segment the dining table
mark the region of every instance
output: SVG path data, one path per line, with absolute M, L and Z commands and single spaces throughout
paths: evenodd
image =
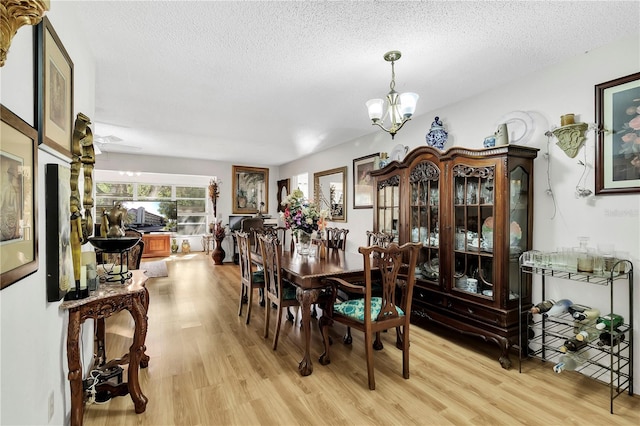
M 316 303 L 322 290 L 328 287 L 324 280 L 328 277 L 339 277 L 347 279 L 351 276 L 361 275 L 364 271 L 364 261 L 362 255 L 343 251 L 339 249 L 327 249 L 324 257 L 316 256 L 302 255 L 295 251 L 282 251 L 281 256 L 281 263 L 282 277 L 296 286 L 296 298 L 300 304 L 302 313 L 301 324 L 304 336 L 304 355 L 298 366 L 298 370 L 302 376 L 307 376 L 313 373 L 313 365 L 310 354 L 311 328 L 311 306 Z

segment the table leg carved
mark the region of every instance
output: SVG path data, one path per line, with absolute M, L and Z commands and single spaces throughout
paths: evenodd
M 131 285 L 109 284 L 101 284 L 88 298 L 63 302 L 60 308 L 69 311 L 69 319 L 67 340 L 68 376 L 71 393 L 71 426 L 82 425 L 84 405 L 83 374 L 79 342 L 81 324 L 87 319 L 94 319 L 97 323 L 97 330 L 98 352 L 102 351 L 102 356 L 106 358 L 104 351 L 104 319 L 124 309 L 130 313 L 134 321 L 134 333 L 133 340 L 128 353 L 119 358 L 104 363 L 101 367 L 106 368 L 116 365 L 128 364 L 127 382 L 115 385 L 105 382 L 98 385 L 101 389 L 108 390 L 112 396 L 121 396 L 129 394 L 134 404 L 135 412 L 139 414 L 145 411 L 148 399 L 142 392 L 139 382 L 139 367 L 147 367 L 150 357 L 145 353 L 146 349 L 145 342 L 148 324 L 149 293 L 144 284 L 147 278 L 141 271 L 135 271 Z
M 302 308 L 302 317 L 301 322 L 303 330 L 305 342 L 305 350 L 304 355 L 298 366 L 299 371 L 302 376 L 307 376 L 313 373 L 313 367 L 310 354 L 310 341 L 311 329 L 310 325 L 311 311 L 311 305 L 317 302 L 320 290 L 316 289 L 304 289 L 300 287 L 297 287 L 296 292 L 296 297 Z

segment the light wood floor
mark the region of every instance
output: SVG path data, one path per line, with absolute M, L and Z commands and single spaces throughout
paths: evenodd
M 311 376 L 301 377 L 296 369 L 303 346 L 300 327 L 284 321 L 277 352 L 262 337 L 264 309 L 255 304 L 250 325 L 237 315 L 239 292 L 238 266 L 232 264 L 217 266 L 204 254 L 194 254 L 168 261 L 169 278 L 151 278 L 147 285 L 150 292 L 149 325 L 146 343 L 151 364 L 140 374 L 142 390 L 149 400 L 145 413 L 136 415 L 129 396 L 116 398 L 104 404 L 85 406 L 85 425 L 253 425 L 262 424 L 295 425 L 358 425 L 381 424 L 458 425 L 463 424 L 486 425 L 640 425 L 640 396 L 621 395 L 614 402 L 615 415 L 609 414 L 609 388 L 573 372 L 555 374 L 550 365 L 533 360 L 526 361 L 520 374 L 514 357 L 515 368 L 504 370 L 499 366 L 497 347 L 475 339 L 411 327 L 411 379 L 403 380 L 401 353 L 395 346 L 395 331 L 383 335 L 384 350 L 375 353 L 376 391 L 368 390 L 362 335 L 354 331 L 352 347 L 344 346 L 339 336 L 344 331 L 336 326 L 331 365 L 323 366 L 316 361 L 322 349 L 316 320 L 312 322 L 312 350 L 315 370 Z M 107 320 L 107 352 L 112 356 L 127 352 L 132 334 L 129 313 L 123 312 Z

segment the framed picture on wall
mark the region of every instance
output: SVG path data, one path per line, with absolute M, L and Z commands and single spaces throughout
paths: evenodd
M 47 277 L 47 298 L 49 302 L 57 301 L 63 298 L 74 282 L 74 275 L 70 236 L 70 220 L 71 216 L 70 203 L 71 189 L 70 184 L 71 172 L 68 166 L 56 164 L 46 164 L 45 175 L 45 185 L 46 191 L 45 198 L 46 220 L 46 247 L 47 259 L 46 263 Z
M 378 168 L 380 158 L 378 153 L 365 156 L 353 160 L 353 200 L 354 198 L 353 205 L 354 209 L 358 209 L 373 208 L 373 203 L 374 191 L 373 182 L 370 173 Z
M 39 134 L 38 142 L 50 148 L 66 157 L 71 158 L 71 154 L 73 111 L 73 63 L 47 16 L 36 27 L 36 80 L 37 94 L 36 121 Z
M 282 205 L 282 202 L 286 200 L 290 192 L 290 179 L 288 178 L 277 181 L 278 192 L 277 195 L 277 200 L 278 204 L 277 209 L 278 212 L 284 212 L 286 207 Z
M 232 168 L 232 183 L 233 187 L 232 194 L 232 210 L 234 214 L 256 214 L 260 212 L 264 213 L 268 212 L 269 203 L 268 190 L 269 169 L 265 168 L 238 166 L 234 165 Z
M 596 194 L 640 193 L 640 72 L 630 75 L 600 84 L 595 86 L 595 112 L 598 129 L 598 138 L 596 148 Z
M 1 191 L 0 212 L 0 252 L 1 288 L 4 288 L 37 271 L 38 265 L 36 222 L 36 204 L 35 185 L 37 181 L 37 131 L 4 106 L 0 106 L 1 125 L 0 162 L 0 187 Z

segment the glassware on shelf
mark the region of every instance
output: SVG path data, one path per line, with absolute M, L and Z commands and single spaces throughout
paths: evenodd
M 430 203 L 432 206 L 437 205 L 438 205 L 439 201 L 439 195 L 438 188 L 431 188 L 430 197 Z
M 464 194 L 465 190 L 464 185 L 461 181 L 456 184 L 456 204 L 463 204 L 465 203 Z
M 467 204 L 477 204 L 477 184 L 472 182 L 469 182 L 467 186 Z
M 483 203 L 486 204 L 493 204 L 493 195 L 494 183 L 492 180 L 488 180 L 483 182 L 482 187 Z
M 577 272 L 582 272 L 593 273 L 593 266 L 594 261 L 593 250 L 588 248 L 587 245 L 590 237 L 578 237 L 579 246 L 574 248 L 573 252 L 576 257 Z

